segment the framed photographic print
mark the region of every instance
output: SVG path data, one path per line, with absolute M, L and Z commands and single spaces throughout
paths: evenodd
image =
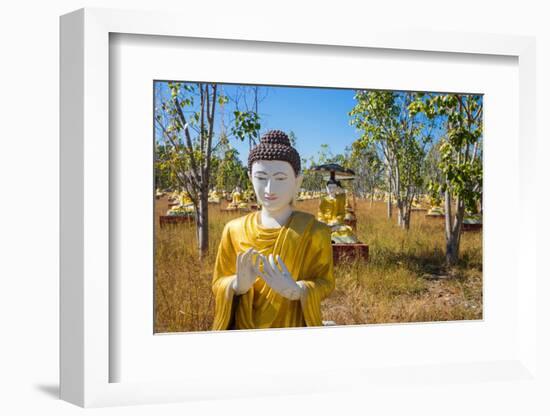
M 264 32 L 238 36 L 225 29 L 209 33 L 192 24 L 183 30 L 173 14 L 84 9 L 61 18 L 61 245 L 61 398 L 83 406 L 147 403 L 211 398 L 343 391 L 386 384 L 459 380 L 470 382 L 531 379 L 535 367 L 535 273 L 528 210 L 533 190 L 529 178 L 534 167 L 534 41 L 528 38 L 474 34 L 376 33 L 343 33 L 328 40 L 321 32 L 279 31 L 267 24 Z M 519 220 L 510 222 L 502 207 Z

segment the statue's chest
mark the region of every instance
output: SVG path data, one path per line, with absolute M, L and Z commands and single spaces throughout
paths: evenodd
M 265 255 L 273 253 L 278 239 L 278 235 L 270 236 L 270 239 L 264 236 L 258 235 L 251 238 L 244 238 L 240 239 L 236 245 L 236 252 L 243 252 L 251 248 Z

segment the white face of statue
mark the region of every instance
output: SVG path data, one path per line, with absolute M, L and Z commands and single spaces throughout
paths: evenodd
M 292 167 L 288 162 L 275 160 L 273 161 L 261 160 L 253 163 L 250 175 L 257 199 L 268 212 L 276 212 L 290 205 L 296 193 L 301 185 L 302 179 L 301 175 L 296 176 Z
M 327 193 L 332 197 L 334 197 L 337 193 L 338 189 L 338 185 L 333 183 L 331 183 L 327 185 L 326 190 L 327 188 Z

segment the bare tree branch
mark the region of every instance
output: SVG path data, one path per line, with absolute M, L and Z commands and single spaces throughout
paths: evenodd
M 179 100 L 175 96 L 174 101 L 176 111 L 182 124 L 182 128 L 184 131 L 184 136 L 186 140 L 186 148 L 188 156 L 189 156 L 192 170 L 195 177 L 194 180 L 198 187 L 199 183 L 198 178 L 198 170 L 196 160 L 194 156 L 193 149 L 192 140 L 189 133 L 187 126 L 188 124 L 180 105 Z
M 205 181 L 208 186 L 210 179 L 209 175 L 210 171 L 211 157 L 212 145 L 212 141 L 214 129 L 214 118 L 216 105 L 217 93 L 217 84 L 214 84 L 213 88 L 212 97 L 212 107 L 209 113 L 209 121 L 208 119 L 209 125 L 208 136 L 207 151 L 205 164 L 206 166 L 206 176 Z

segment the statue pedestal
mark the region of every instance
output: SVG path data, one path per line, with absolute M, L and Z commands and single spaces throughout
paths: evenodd
M 165 215 L 163 216 L 159 216 L 159 223 L 161 227 L 168 225 L 187 224 L 194 224 L 195 220 L 194 215 Z
M 444 221 L 445 217 L 445 215 L 440 215 L 426 214 L 425 217 L 426 219 L 433 220 L 437 220 Z
M 470 224 L 464 223 L 462 225 L 462 231 L 464 232 L 477 231 L 481 231 L 482 229 L 482 224 L 480 223 L 474 223 Z
M 246 213 L 250 212 L 250 208 L 221 208 L 220 211 L 224 213 Z
M 482 229 L 482 223 L 467 223 L 467 222 L 462 224 L 461 232 L 481 231 Z M 443 223 L 445 222 L 445 215 L 433 215 L 427 214 L 426 213 L 425 218 L 431 221 L 439 221 Z
M 357 243 L 353 244 L 332 244 L 333 254 L 333 261 L 336 265 L 339 262 L 347 260 L 347 261 L 351 261 L 359 259 L 363 259 L 364 261 L 368 261 L 369 253 L 369 245 L 362 243 Z

